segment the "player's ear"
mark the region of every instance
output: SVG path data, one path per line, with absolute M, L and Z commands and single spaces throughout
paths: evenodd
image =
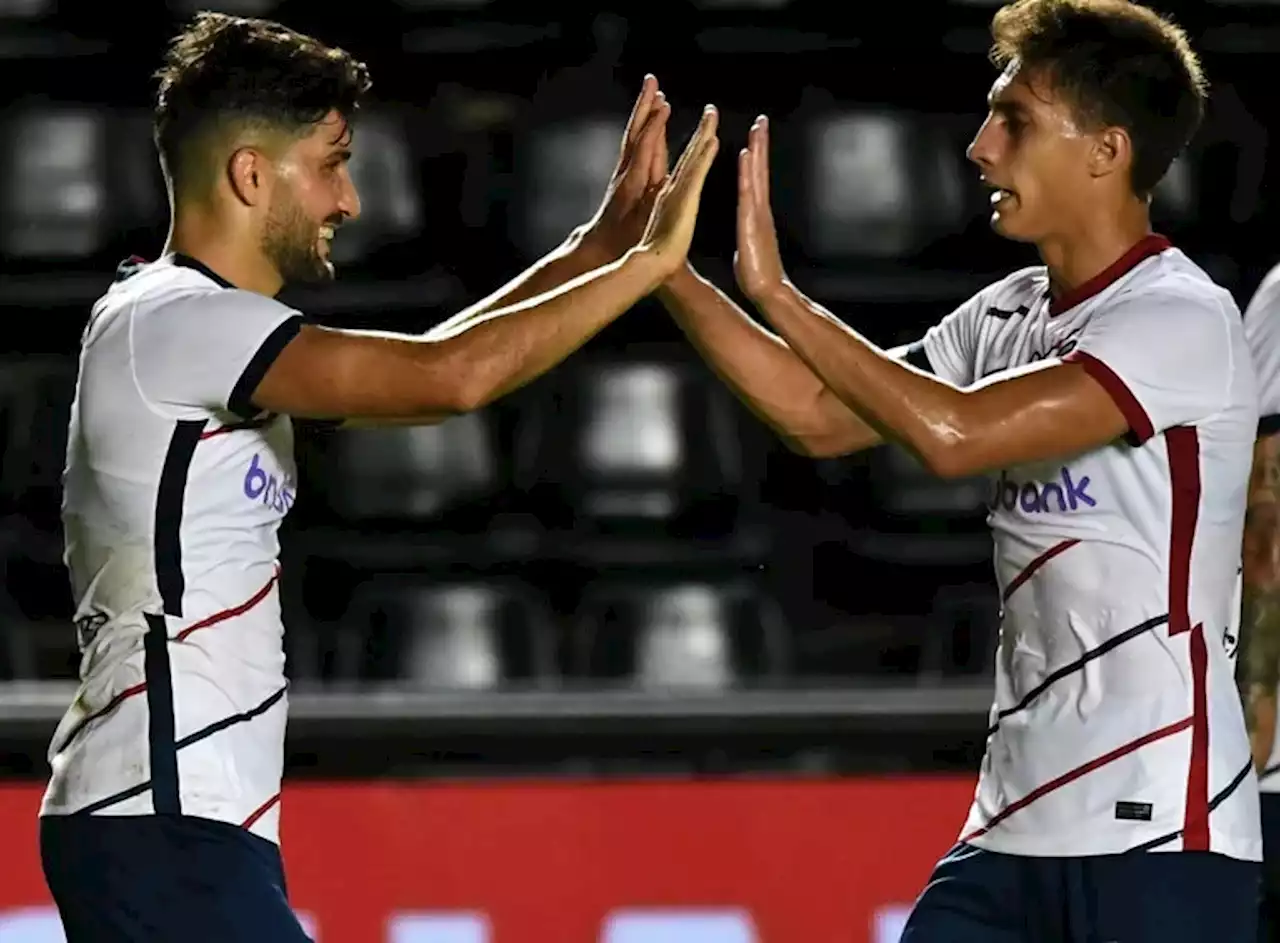
M 1096 177 L 1105 176 L 1127 170 L 1132 162 L 1132 142 L 1127 131 L 1119 127 L 1108 127 L 1094 135 L 1094 142 L 1090 152 L 1090 174 Z
M 248 206 L 258 206 L 267 200 L 267 160 L 261 152 L 254 148 L 242 147 L 234 152 L 228 161 L 227 172 L 232 191 L 241 202 Z

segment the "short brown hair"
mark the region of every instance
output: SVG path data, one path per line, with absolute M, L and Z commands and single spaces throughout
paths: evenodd
M 334 109 L 350 122 L 371 84 L 367 67 L 345 51 L 325 44 L 271 21 L 207 12 L 198 14 L 188 27 L 172 41 L 161 69 L 156 74 L 159 84 L 154 113 L 154 130 L 157 147 L 169 173 L 180 177 L 189 158 L 188 147 L 223 125 L 237 122 L 254 123 L 292 135 L 302 135 Z
M 1208 87 L 1199 60 L 1182 29 L 1149 8 L 1126 0 L 1018 0 L 999 9 L 993 17 L 991 61 L 1001 69 L 1016 61 L 1020 67 L 1043 73 L 1071 102 L 1081 120 L 1091 127 L 1113 126 L 1126 128 L 1134 145 L 1131 185 L 1139 195 L 1148 196 L 1195 134 L 1203 118 Z

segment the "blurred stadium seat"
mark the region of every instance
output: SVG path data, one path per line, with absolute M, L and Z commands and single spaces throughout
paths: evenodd
M 804 203 L 796 217 L 806 222 L 799 236 L 806 251 L 821 260 L 855 257 L 890 259 L 913 254 L 937 237 L 959 230 L 967 221 L 959 159 L 948 137 L 923 118 L 883 111 L 850 112 L 816 115 L 805 122 Z
M 62 558 L 60 510 L 68 426 L 76 379 L 76 362 L 70 357 L 16 358 L 0 360 L 0 622 L 4 648 L 0 653 L 0 678 L 74 678 L 78 659 L 75 634 L 70 618 L 71 600 Z
M 361 261 L 384 246 L 417 235 L 422 225 L 422 199 L 415 165 L 402 124 L 396 114 L 372 111 L 360 116 L 355 126 L 355 140 L 349 170 L 360 196 L 361 210 L 359 218 L 343 225 L 332 247 L 332 259 L 339 264 Z
M 108 120 L 107 111 L 78 107 L 50 107 L 39 109 L 25 106 L 9 114 L 4 122 L 4 186 L 1 212 L 6 224 L 0 228 L 0 251 L 12 258 L 65 259 L 89 256 L 103 248 L 108 230 L 106 163 Z
M 752 483 L 743 479 L 744 448 L 726 392 L 707 374 L 682 364 L 640 359 L 564 365 L 544 386 L 542 399 L 527 411 L 519 432 L 516 461 L 520 487 L 534 497 L 535 512 L 548 517 L 547 524 L 571 523 L 580 530 L 638 525 L 644 532 L 679 533 L 695 518 L 699 536 L 723 535 L 734 528 L 743 505 L 750 502 Z
M 353 595 L 344 627 L 343 650 L 338 657 L 339 677 L 399 681 L 414 687 L 443 690 L 494 690 L 510 685 L 545 685 L 554 675 L 553 638 L 544 602 L 528 587 L 500 580 L 457 581 L 443 574 L 440 578 L 378 576 L 362 584 Z
M 0 360 L 0 451 L 0 515 L 19 515 L 24 522 L 48 531 L 59 529 L 63 473 L 71 408 L 75 393 L 77 362 L 71 357 L 11 357 Z
M 786 676 L 790 664 L 789 641 L 786 624 L 776 603 L 749 582 L 735 580 L 696 583 L 636 573 L 626 579 L 606 579 L 587 587 L 575 618 L 570 671 L 576 677 L 621 680 L 649 689 L 688 688 L 715 690 Z
M 538 127 L 522 142 L 521 156 L 517 158 L 517 190 L 512 215 L 511 240 L 526 257 L 538 257 L 560 244 L 574 228 L 588 221 L 598 208 L 618 157 L 626 117 L 610 116 L 552 123 Z
M 985 476 L 948 480 L 933 475 L 913 456 L 899 445 L 889 444 L 867 452 L 868 498 L 871 520 L 869 529 L 855 535 L 851 546 L 857 554 L 872 559 L 922 565 L 961 565 L 990 559 L 991 539 L 985 524 L 991 485 Z
M 1001 605 L 998 590 L 994 584 L 952 584 L 939 587 L 934 595 L 929 622 L 922 643 L 919 682 L 925 683 L 967 675 L 985 677 L 993 673 L 1000 629 Z
M 348 523 L 393 523 L 411 527 L 448 517 L 454 527 L 481 526 L 482 519 L 461 520 L 471 512 L 485 515 L 489 500 L 501 486 L 494 433 L 486 411 L 459 415 L 437 425 L 376 427 L 343 429 L 332 434 L 324 448 L 324 485 L 331 508 Z
M 52 14 L 56 8 L 56 0 L 0 0 L 0 19 L 10 19 L 39 18 Z

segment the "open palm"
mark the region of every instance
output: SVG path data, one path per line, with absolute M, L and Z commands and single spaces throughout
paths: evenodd
M 736 278 L 740 287 L 749 298 L 760 298 L 781 286 L 785 278 L 770 201 L 768 150 L 768 121 L 763 115 L 754 122 L 749 134 L 748 146 L 740 152 L 738 174 L 737 243 L 734 261 Z

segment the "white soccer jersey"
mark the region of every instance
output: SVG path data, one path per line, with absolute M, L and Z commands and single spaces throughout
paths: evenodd
M 1247 308 L 1244 317 L 1245 334 L 1249 344 L 1257 377 L 1260 416 L 1258 430 L 1259 436 L 1280 433 L 1280 266 L 1276 266 L 1259 286 Z M 1260 790 L 1269 793 L 1280 793 L 1280 725 L 1278 725 L 1270 759 L 1260 775 Z
M 1244 511 L 1257 413 L 1254 379 L 1239 312 L 1228 293 L 1164 238 L 1151 235 L 1091 282 L 1054 301 L 1044 267 L 1027 268 L 982 291 L 928 332 L 920 346 L 935 374 L 963 388 L 1005 371 L 1058 360 L 1080 362 L 1122 409 L 1131 429 L 1125 439 L 1093 452 L 993 474 L 990 519 L 1003 611 L 989 738 L 976 795 L 960 840 L 997 851 L 1030 856 L 1089 856 L 1139 850 L 1207 850 L 1250 861 L 1262 857 L 1257 789 L 1233 668 L 1238 625 L 1237 593 Z
M 234 823 L 276 842 L 287 706 L 278 582 L 278 526 L 294 501 L 295 471 L 290 419 L 258 412 L 248 401 L 260 378 L 303 322 L 299 313 L 263 295 L 236 289 L 194 260 L 173 256 L 126 270 L 95 306 L 83 336 L 77 388 L 71 417 L 63 509 L 66 549 L 82 652 L 81 687 L 50 743 L 51 776 L 41 815 L 80 813 L 123 815 L 179 813 Z

